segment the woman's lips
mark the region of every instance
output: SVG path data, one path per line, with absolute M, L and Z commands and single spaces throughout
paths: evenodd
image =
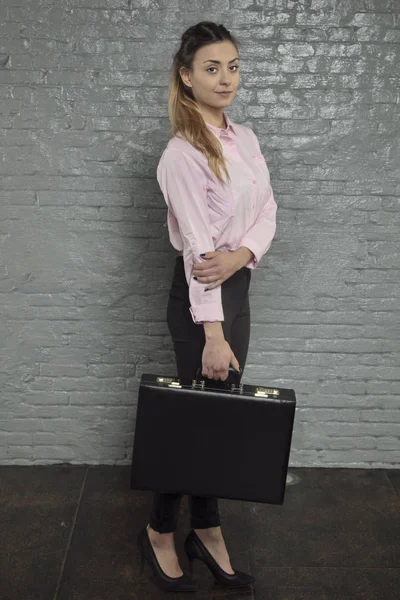
M 232 92 L 230 91 L 228 92 L 216 92 L 221 95 L 226 95 L 226 96 L 231 94 Z

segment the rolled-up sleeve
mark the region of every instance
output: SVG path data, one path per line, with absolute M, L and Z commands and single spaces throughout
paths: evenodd
M 263 201 L 255 222 L 251 228 L 245 233 L 240 242 L 239 246 L 246 246 L 254 255 L 245 266 L 251 269 L 255 269 L 262 257 L 266 253 L 270 247 L 276 231 L 276 218 L 277 206 L 270 182 L 263 196 Z M 252 131 L 256 144 L 256 149 L 261 155 L 261 149 L 256 135 Z
M 206 261 L 200 254 L 216 251 L 210 228 L 207 201 L 207 176 L 201 165 L 190 155 L 177 149 L 169 149 L 163 156 L 157 168 L 157 179 L 169 210 L 171 210 L 177 221 L 183 244 L 183 256 L 186 279 L 189 287 L 190 312 L 194 323 L 198 324 L 215 321 L 224 321 L 221 293 L 221 286 L 205 291 L 207 284 L 201 283 L 193 278 L 193 264 Z

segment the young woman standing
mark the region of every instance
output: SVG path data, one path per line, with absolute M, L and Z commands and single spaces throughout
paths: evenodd
M 243 371 L 247 356 L 250 334 L 250 310 L 248 294 L 252 271 L 270 247 L 276 228 L 276 206 L 269 178 L 269 172 L 256 135 L 249 127 L 232 122 L 223 110 L 232 103 L 239 85 L 239 69 L 238 42 L 223 25 L 203 20 L 183 33 L 180 47 L 174 57 L 169 92 L 169 115 L 172 126 L 170 139 L 158 163 L 157 178 L 168 208 L 168 225 L 171 244 L 178 251 L 167 309 L 167 322 L 174 346 L 178 377 L 194 379 L 199 366 L 204 377 L 226 381 L 230 365 Z M 153 568 L 156 584 L 165 591 L 193 591 L 197 589 L 190 577 L 180 569 L 174 539 L 182 494 L 155 493 L 149 523 L 139 533 L 138 542 L 143 564 L 146 559 Z M 217 498 L 189 496 L 192 528 L 184 543 L 191 566 L 194 558 L 201 560 L 209 567 L 216 581 L 224 587 L 240 587 L 255 582 L 254 577 L 232 568 L 221 529 Z

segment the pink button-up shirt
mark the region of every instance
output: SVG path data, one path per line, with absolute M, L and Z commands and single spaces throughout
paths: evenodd
M 206 157 L 179 134 L 170 139 L 160 159 L 157 169 L 157 179 L 168 208 L 167 219 L 170 241 L 175 249 L 183 252 L 185 273 L 189 288 L 190 311 L 194 322 L 225 321 L 221 298 L 221 286 L 205 292 L 208 285 L 193 279 L 193 263 L 206 261 L 199 254 L 215 251 L 233 251 L 244 245 L 253 253 L 253 257 L 245 266 L 253 270 L 270 247 L 275 234 L 277 208 L 270 182 L 269 172 L 256 135 L 249 127 L 234 123 L 225 115 L 227 125 L 226 129 L 207 124 L 211 131 L 220 139 L 231 180 L 225 187 L 215 177 L 208 165 Z

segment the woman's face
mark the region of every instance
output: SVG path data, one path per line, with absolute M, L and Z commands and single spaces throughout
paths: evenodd
M 195 98 L 198 104 L 215 109 L 223 109 L 231 104 L 236 94 L 239 83 L 239 63 L 238 52 L 235 46 L 229 41 L 223 41 L 204 46 L 197 51 L 194 58 L 193 67 L 193 72 L 188 72 L 183 66 L 180 71 L 182 79 L 187 86 L 191 87 Z M 222 95 L 218 93 L 224 91 L 229 91 L 230 95 Z

